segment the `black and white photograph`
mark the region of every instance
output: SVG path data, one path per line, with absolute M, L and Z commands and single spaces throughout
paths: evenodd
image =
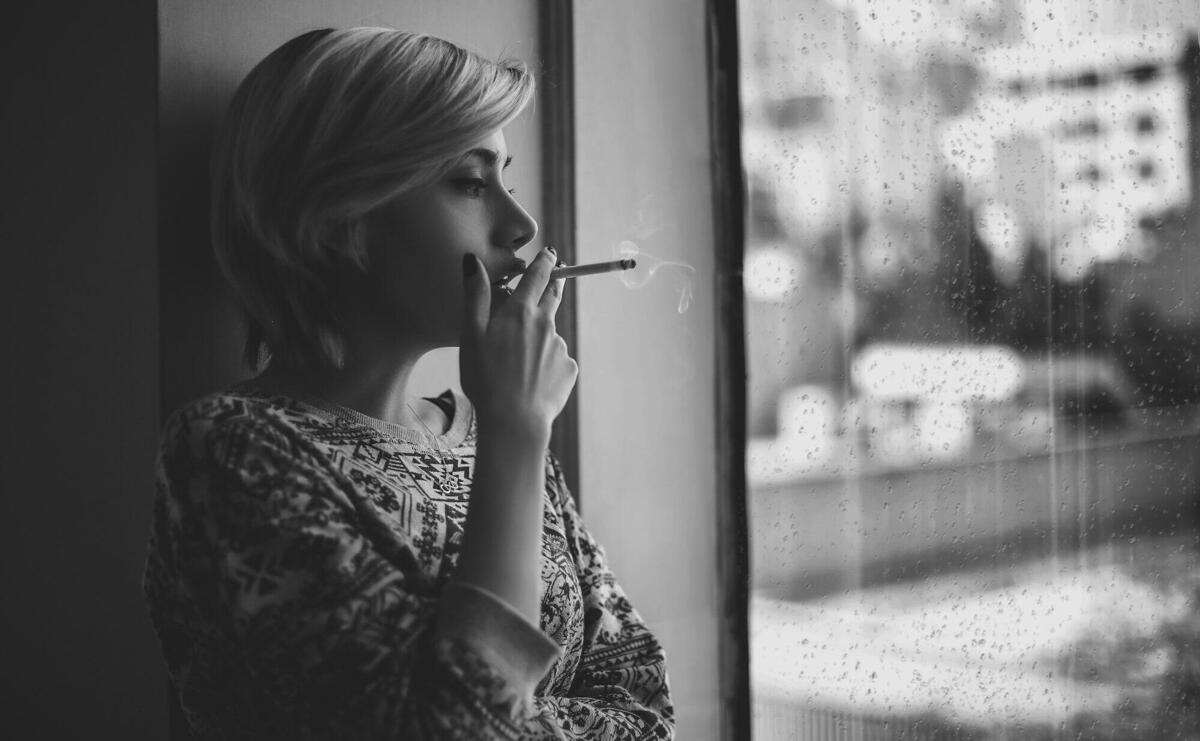
M 1 246 L 17 263 L 5 271 L 4 615 L 9 639 L 0 736 L 23 741 L 1200 741 L 1200 4 L 1192 0 L 133 0 L 126 3 L 18 3 L 4 46 Z

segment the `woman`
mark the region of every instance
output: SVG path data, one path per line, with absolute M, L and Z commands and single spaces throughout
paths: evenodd
M 152 617 L 187 718 L 199 738 L 378 739 L 671 738 L 674 726 L 662 651 L 606 569 L 602 551 L 581 524 L 556 461 L 546 452 L 551 425 L 573 388 L 577 370 L 553 324 L 564 282 L 549 279 L 557 257 L 546 247 L 527 267 L 514 253 L 534 238 L 537 226 L 502 182 L 509 159 L 502 130 L 532 97 L 533 80 L 520 64 L 490 62 L 440 39 L 375 28 L 310 31 L 274 51 L 249 74 L 236 93 L 214 151 L 212 228 L 218 261 L 248 317 L 247 361 L 266 368 L 252 380 L 190 403 L 172 415 L 163 434 L 145 587 Z M 410 400 L 406 387 L 414 364 L 426 351 L 458 344 L 463 391 L 432 399 Z M 525 271 L 511 294 L 492 282 Z

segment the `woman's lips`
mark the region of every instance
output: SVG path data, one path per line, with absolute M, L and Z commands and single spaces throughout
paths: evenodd
M 508 286 L 508 283 L 524 272 L 527 266 L 524 260 L 518 260 L 509 265 L 507 269 L 503 271 L 498 279 L 492 282 L 493 287 L 507 293 L 512 293 L 512 288 Z

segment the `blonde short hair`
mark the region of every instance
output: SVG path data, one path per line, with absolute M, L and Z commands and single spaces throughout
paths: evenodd
M 347 267 L 366 267 L 361 225 L 364 215 L 393 198 L 437 179 L 468 146 L 514 119 L 533 97 L 534 80 L 524 64 L 511 60 L 493 62 L 439 38 L 383 28 L 313 30 L 285 43 L 255 66 L 237 89 L 215 142 L 212 165 L 212 238 L 218 262 L 249 322 L 243 358 L 254 369 L 266 358 L 280 357 L 297 366 L 339 366 L 344 350 L 344 329 L 338 314 L 343 302 L 338 280 Z

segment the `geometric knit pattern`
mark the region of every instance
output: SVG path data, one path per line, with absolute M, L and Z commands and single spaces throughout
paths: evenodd
M 248 382 L 196 400 L 171 415 L 161 437 L 144 585 L 149 611 L 186 718 L 197 739 L 670 739 L 674 725 L 663 652 L 606 567 L 603 551 L 583 526 L 556 459 L 547 453 L 541 552 L 540 629 L 561 651 L 528 700 L 483 654 L 432 629 L 439 597 L 455 570 L 474 470 L 476 432 L 470 403 L 458 393 L 439 396 L 460 433 L 439 437 L 400 428 L 390 431 L 293 398 L 268 394 Z

